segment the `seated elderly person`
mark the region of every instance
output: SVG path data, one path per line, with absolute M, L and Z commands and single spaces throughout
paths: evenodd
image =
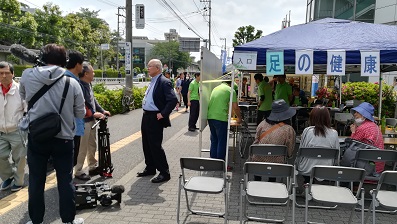
M 367 102 L 363 102 L 358 106 L 351 109 L 351 113 L 353 114 L 355 121 L 350 127 L 352 133 L 351 136 L 352 139 L 363 142 L 367 144 L 372 145 L 380 149 L 384 149 L 384 143 L 382 134 L 377 124 L 376 124 L 373 116 L 374 112 L 374 108 L 371 104 Z M 379 174 L 379 173 L 383 172 L 385 163 L 383 162 L 375 162 L 375 172 Z
M 331 128 L 330 114 L 327 108 L 323 106 L 316 106 L 310 113 L 309 121 L 311 126 L 304 129 L 301 137 L 300 148 L 313 148 L 317 147 L 324 148 L 334 148 L 339 149 L 340 147 L 338 136 L 338 132 Z M 296 161 L 298 173 L 304 176 L 305 183 L 310 183 L 310 175 L 312 168 L 316 165 L 333 165 L 334 161 L 332 159 L 310 158 L 305 158 L 304 157 Z
M 294 149 L 295 143 L 296 134 L 293 128 L 291 127 L 290 122 L 291 117 L 295 115 L 296 110 L 290 108 L 288 104 L 282 99 L 281 100 L 277 100 L 272 103 L 272 109 L 270 115 L 258 125 L 255 140 L 253 144 L 267 144 L 286 145 L 288 150 L 288 157 L 291 157 Z M 250 161 L 263 162 L 282 163 L 286 163 L 283 156 L 263 156 L 253 155 Z M 256 180 L 261 178 L 255 177 Z

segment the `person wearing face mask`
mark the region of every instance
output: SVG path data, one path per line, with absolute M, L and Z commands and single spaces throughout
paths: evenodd
M 373 115 L 374 113 L 374 107 L 370 103 L 364 102 L 358 106 L 351 109 L 351 113 L 353 114 L 355 121 L 350 127 L 352 133 L 351 138 L 358 141 L 363 142 L 367 144 L 372 145 L 380 149 L 384 149 L 384 143 L 382 134 L 377 124 L 375 123 Z M 385 162 L 375 162 L 375 167 L 376 173 L 381 173 L 384 169 Z

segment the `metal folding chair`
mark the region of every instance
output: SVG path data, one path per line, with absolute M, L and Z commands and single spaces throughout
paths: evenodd
M 198 157 L 187 157 L 180 159 L 181 170 L 181 174 L 179 178 L 178 196 L 177 215 L 177 223 L 179 223 L 180 210 L 181 190 L 183 189 L 185 193 L 186 202 L 188 211 L 192 214 L 197 215 L 206 215 L 222 217 L 224 218 L 224 223 L 227 224 L 228 193 L 228 182 L 227 171 L 226 166 L 224 161 L 219 159 L 204 158 Z M 200 211 L 192 210 L 189 201 L 188 192 L 207 194 L 224 194 L 224 212 Z M 214 172 L 214 174 L 221 174 L 222 177 L 212 176 L 202 176 L 204 175 L 191 176 L 188 180 L 186 175 L 185 170 L 188 170 L 204 172 Z
M 393 150 L 389 150 L 369 149 L 361 149 L 357 151 L 356 156 L 354 163 L 354 167 L 359 167 L 359 163 L 363 164 L 367 164 L 365 165 L 370 167 L 369 162 L 390 162 L 392 165 L 391 170 L 395 172 L 397 165 L 397 151 Z M 365 180 L 377 181 L 379 184 L 380 178 L 380 176 L 366 173 Z M 397 210 L 394 211 L 376 210 L 376 212 L 389 213 L 396 213 L 397 211 Z M 366 200 L 372 200 L 368 198 L 367 198 Z M 361 208 L 357 208 L 358 211 Z M 375 170 L 375 167 L 372 168 Z
M 287 146 L 283 145 L 267 144 L 254 144 L 250 146 L 249 152 L 249 156 L 251 159 L 253 155 L 263 156 L 267 156 L 272 157 L 279 156 L 283 157 L 284 162 L 286 163 L 287 155 Z
M 301 159 L 302 158 L 317 159 L 331 159 L 335 162 L 333 162 L 334 167 L 339 165 L 340 151 L 339 149 L 333 148 L 325 148 L 317 147 L 313 148 L 301 147 L 303 148 L 299 148 L 295 162 L 295 170 L 296 172 L 294 178 L 295 185 L 297 185 L 297 175 L 300 174 L 298 170 L 298 164 Z M 308 207 L 312 208 L 333 209 L 334 209 L 338 206 L 336 205 L 332 207 L 318 206 L 311 205 Z M 305 207 L 305 205 L 299 204 L 296 201 L 296 205 L 299 207 Z M 319 165 L 323 165 L 321 164 L 316 164 Z
M 389 209 L 397 209 L 397 191 L 395 191 L 381 190 L 382 183 L 383 184 L 385 184 L 397 186 L 397 171 L 384 171 L 381 176 L 377 186 L 376 189 L 370 191 L 371 197 L 372 195 L 372 200 L 366 219 L 366 223 L 371 212 L 372 210 L 372 223 L 375 224 L 376 222 L 376 207 L 380 206 Z
M 311 174 L 310 183 L 305 186 L 305 223 L 313 223 L 308 221 L 308 213 L 309 205 L 308 207 L 309 200 L 311 200 L 322 203 L 327 203 L 337 205 L 352 206 L 351 214 L 349 219 L 349 223 L 353 222 L 352 221 L 353 212 L 355 211 L 355 206 L 359 204 L 362 208 L 361 215 L 361 223 L 365 222 L 364 221 L 364 199 L 359 200 L 358 197 L 361 193 L 362 199 L 364 196 L 364 189 L 362 189 L 363 184 L 365 175 L 365 170 L 363 169 L 347 167 L 335 166 L 314 166 Z M 348 188 L 339 186 L 339 181 L 344 182 L 359 182 L 359 187 L 356 195 L 353 195 L 352 190 Z M 314 178 L 320 178 L 326 180 L 335 181 L 336 185 L 334 186 L 313 184 Z
M 246 162 L 244 165 L 244 179 L 242 179 L 240 187 L 240 223 L 243 223 L 243 214 L 246 220 L 249 220 L 267 222 L 283 222 L 287 219 L 290 205 L 290 201 L 292 201 L 292 223 L 295 223 L 295 188 L 292 179 L 294 175 L 294 170 L 293 165 L 285 164 L 254 162 Z M 247 201 L 249 204 L 262 205 L 285 205 L 287 206 L 284 219 L 272 219 L 249 216 L 247 212 Z M 251 175 L 256 175 L 277 178 L 286 178 L 286 183 L 288 184 L 274 182 L 256 181 L 250 181 Z
M 350 120 L 354 118 L 352 114 L 350 113 L 335 113 L 335 115 L 334 119 L 336 122 L 336 129 L 339 130 L 339 135 L 345 135 L 345 133 L 347 126 L 348 120 Z M 338 127 L 342 126 L 337 124 L 343 124 L 343 134 L 341 128 Z
M 256 129 L 254 130 L 244 119 L 240 128 L 240 135 L 239 144 L 240 154 L 241 158 L 244 158 L 245 152 L 245 150 L 249 141 L 252 141 L 252 143 L 255 139 Z

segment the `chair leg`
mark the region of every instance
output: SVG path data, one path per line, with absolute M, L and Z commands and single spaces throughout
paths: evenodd
M 224 224 L 227 224 L 228 220 L 228 193 L 229 191 L 228 182 L 226 182 L 225 193 L 224 191 L 225 196 L 224 194 L 225 202 L 225 207 L 224 220 Z
M 376 222 L 376 197 L 377 191 L 375 190 L 373 190 L 372 195 L 372 220 L 373 224 L 377 223 Z
M 295 224 L 295 210 L 296 194 L 296 186 L 293 186 L 292 189 L 293 193 L 292 198 L 292 206 L 291 204 L 292 208 L 292 224 Z
M 181 191 L 181 187 L 182 175 L 179 176 L 178 187 L 178 195 L 177 210 L 177 223 L 179 224 L 180 209 L 180 205 Z
M 241 180 L 240 183 L 240 224 L 244 223 L 243 222 L 243 208 L 244 210 L 243 200 L 244 188 L 243 190 L 244 180 Z
M 307 184 L 304 185 L 305 191 L 305 224 L 309 223 L 308 222 L 308 205 L 309 189 L 309 185 Z

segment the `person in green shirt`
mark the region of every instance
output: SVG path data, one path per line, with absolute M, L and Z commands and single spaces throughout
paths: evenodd
M 222 83 L 213 89 L 210 96 L 210 101 L 208 106 L 208 110 L 207 114 L 208 124 L 210 128 L 210 138 L 211 142 L 210 151 L 210 157 L 212 158 L 221 159 L 225 160 L 226 152 L 226 146 L 228 134 L 228 116 L 230 97 L 230 92 L 231 90 L 233 95 L 232 102 L 232 108 L 235 115 L 237 115 L 237 122 L 240 123 L 241 121 L 241 117 L 240 110 L 238 105 L 237 98 L 235 91 L 232 91 L 231 85 L 231 81 L 227 81 Z
M 199 92 L 200 72 L 199 74 L 198 72 L 194 74 L 195 78 L 189 85 L 187 99 L 188 97 L 188 105 L 190 108 L 190 112 L 188 124 L 188 130 L 193 132 L 197 129 L 196 125 L 199 115 L 199 110 L 200 106 L 199 101 Z
M 257 91 L 259 99 L 258 100 L 257 124 L 258 126 L 261 121 L 265 119 L 270 115 L 272 102 L 273 101 L 272 92 L 272 88 L 270 84 L 269 85 L 269 81 L 268 77 L 263 78 L 263 74 L 257 73 L 254 77 L 255 81 L 258 86 L 258 90 Z
M 285 81 L 286 77 L 286 75 L 278 75 L 277 78 L 277 82 L 275 90 L 275 99 L 273 100 L 285 99 L 283 100 L 289 104 L 293 100 L 292 89 L 291 85 Z

